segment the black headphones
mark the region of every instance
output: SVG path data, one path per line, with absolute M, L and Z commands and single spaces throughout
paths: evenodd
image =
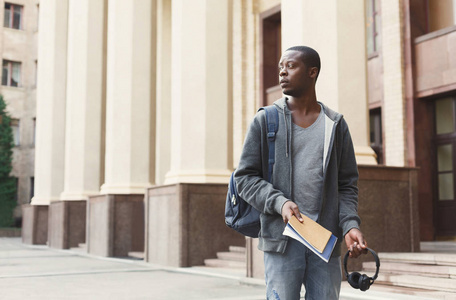
M 372 249 L 368 248 L 365 248 L 374 256 L 376 263 L 376 272 L 374 276 L 372 277 L 368 277 L 367 275 L 358 273 L 359 272 L 353 272 L 349 274 L 348 275 L 347 268 L 347 262 L 349 255 L 350 251 L 347 251 L 344 258 L 344 271 L 348 281 L 351 286 L 356 289 L 360 289 L 362 291 L 367 291 L 377 278 L 379 271 L 380 266 L 380 262 L 379 258 L 376 253 Z

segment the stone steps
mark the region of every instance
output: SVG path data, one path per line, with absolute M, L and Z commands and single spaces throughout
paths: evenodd
M 87 253 L 87 247 L 85 243 L 80 243 L 79 242 L 78 247 L 73 247 L 69 249 L 73 251 L 75 252 L 82 253 Z
M 204 260 L 205 266 L 217 268 L 226 268 L 241 269 L 245 269 L 246 267 L 245 263 L 243 262 L 234 261 L 218 259 L 206 259 Z
M 433 290 L 456 293 L 456 253 L 379 253 L 381 265 L 379 275 L 375 283 L 378 284 L 422 289 L 425 290 Z M 363 269 L 362 273 L 367 273 L 370 277 L 375 271 L 375 262 L 367 262 L 363 264 Z
M 416 252 L 414 253 L 379 253 L 379 257 L 382 262 L 392 262 L 411 263 L 415 264 L 436 265 L 456 266 L 456 253 L 430 253 Z
M 245 255 L 246 253 L 246 247 L 236 246 L 230 246 L 229 249 L 230 252 L 234 252 L 241 253 Z
M 456 265 L 456 253 L 446 253 L 424 252 L 380 252 L 379 256 L 382 262 L 395 262 L 399 261 L 403 262 L 407 261 L 408 262 L 420 264 L 426 264 L 433 265 L 431 264 L 442 265 Z
M 430 290 L 443 291 L 449 292 L 456 293 L 456 279 L 441 278 L 429 277 L 412 275 L 390 274 L 385 274 L 381 273 L 383 274 L 379 274 L 376 284 L 384 284 L 404 287 L 424 289 Z
M 449 278 L 456 279 L 456 267 L 446 266 L 413 264 L 399 263 L 385 262 L 381 261 L 381 273 L 398 274 L 404 274 L 425 276 L 443 278 Z M 363 271 L 367 271 L 370 274 L 374 274 L 376 269 L 375 262 L 368 262 L 363 264 Z
M 130 251 L 132 252 L 128 252 L 128 257 L 141 260 L 144 260 L 145 254 L 144 252 L 134 251 Z
M 246 269 L 246 247 L 230 246 L 229 248 L 229 252 L 217 252 L 217 258 L 209 259 L 205 259 L 204 262 L 205 266 L 215 268 L 241 269 Z
M 420 242 L 420 246 L 421 252 L 426 252 L 451 253 L 456 253 L 456 242 L 450 241 L 433 241 L 431 242 Z
M 245 254 L 237 252 L 218 252 L 217 254 L 217 258 L 221 260 L 227 260 L 231 261 L 244 262 L 245 264 Z

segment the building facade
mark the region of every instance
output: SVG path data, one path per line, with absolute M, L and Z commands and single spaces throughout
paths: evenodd
M 35 144 L 36 102 L 37 70 L 37 51 L 38 29 L 39 1 L 35 0 L 19 0 L 17 1 L 0 1 L 0 14 L 3 18 L 3 25 L 0 29 L 0 55 L 2 62 L 2 83 L 0 87 L 0 92 L 7 104 L 7 110 L 12 118 L 12 126 L 15 146 L 13 150 L 12 176 L 16 178 L 17 186 L 17 198 L 18 206 L 14 213 L 17 225 L 20 226 L 21 212 L 21 205 L 30 203 L 33 193 L 34 182 Z
M 360 172 L 360 211 L 372 246 L 381 251 L 419 251 L 419 241 L 456 236 L 454 213 L 454 116 L 456 33 L 453 1 L 382 1 L 358 0 L 344 6 L 340 1 L 264 0 L 149 0 L 47 0 L 41 2 L 39 18 L 36 156 L 35 163 L 35 194 L 30 205 L 24 206 L 23 240 L 27 243 L 48 243 L 51 247 L 69 248 L 85 242 L 88 252 L 106 256 L 124 256 L 133 251 L 145 252 L 146 261 L 177 266 L 201 264 L 204 258 L 229 245 L 246 245 L 245 239 L 226 228 L 223 223 L 224 196 L 230 173 L 236 168 L 247 129 L 257 109 L 282 97 L 278 84 L 277 63 L 283 51 L 293 45 L 308 45 L 320 52 L 322 67 L 317 86 L 317 98 L 344 115 L 350 128 Z M 387 235 L 393 231 L 395 243 L 386 243 Z M 250 262 L 260 261 L 252 249 Z M 247 240 L 253 249 L 255 241 Z M 258 273 L 253 265 L 251 275 Z
M 456 92 L 456 67 L 455 63 L 456 45 L 455 35 L 456 25 L 456 1 L 428 1 L 401 1 L 397 3 L 390 1 L 368 1 L 367 17 L 368 23 L 368 74 L 371 144 L 376 151 L 382 163 L 389 166 L 407 166 L 419 168 L 418 184 L 420 228 L 420 236 L 422 241 L 431 241 L 435 239 L 454 239 L 456 232 L 456 223 L 453 217 L 456 213 L 454 190 L 455 185 L 453 172 L 454 154 L 454 99 Z

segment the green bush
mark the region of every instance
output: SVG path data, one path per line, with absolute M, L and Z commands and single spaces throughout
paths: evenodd
M 8 227 L 13 225 L 13 211 L 17 204 L 16 201 L 16 183 L 15 178 L 9 176 L 12 169 L 12 159 L 14 143 L 12 130 L 10 124 L 12 119 L 6 111 L 6 104 L 4 101 L 2 96 L 0 94 L 0 116 L 1 120 L 0 125 L 0 227 Z

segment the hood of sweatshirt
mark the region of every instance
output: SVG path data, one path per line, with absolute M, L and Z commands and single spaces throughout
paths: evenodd
M 287 117 L 292 114 L 287 105 L 288 98 L 286 97 L 282 97 L 274 102 L 273 105 L 277 107 L 279 111 L 280 112 L 285 114 L 287 119 Z M 330 118 L 333 122 L 338 123 L 343 116 L 343 115 L 339 113 L 334 111 L 321 102 L 317 101 L 323 108 L 325 115 Z
M 317 101 L 322 107 L 325 115 L 325 139 L 324 143 L 323 164 L 323 168 L 325 171 L 328 162 L 328 158 L 327 156 L 330 151 L 332 147 L 332 139 L 334 134 L 334 130 L 338 122 L 342 119 L 343 115 L 334 111 L 322 103 Z M 291 112 L 288 107 L 287 103 L 288 99 L 287 97 L 283 97 L 283 98 L 276 100 L 273 105 L 278 109 L 278 111 L 284 115 L 285 127 L 287 135 L 286 136 L 286 157 L 290 156 L 289 155 L 289 138 L 292 119 L 291 118 Z

